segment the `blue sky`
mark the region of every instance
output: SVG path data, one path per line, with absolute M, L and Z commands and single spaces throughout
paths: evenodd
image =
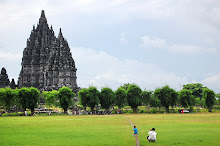
M 220 92 L 220 69 L 219 65 L 220 61 L 220 2 L 216 0 L 202 0 L 198 1 L 192 0 L 110 0 L 68 0 L 64 1 L 58 0 L 19 1 L 11 0 L 2 0 L 0 4 L 0 67 L 6 67 L 9 77 L 17 80 L 21 67 L 22 52 L 26 45 L 26 41 L 34 25 L 36 26 L 40 16 L 41 10 L 45 10 L 46 17 L 49 25 L 52 25 L 57 36 L 60 28 L 62 28 L 63 35 L 68 41 L 77 69 L 77 83 L 81 87 L 97 86 L 99 89 L 103 87 L 110 87 L 114 90 L 125 83 L 137 83 L 142 89 L 151 90 L 165 85 L 169 85 L 176 90 L 180 90 L 184 84 L 193 83 L 201 83 L 211 89 L 218 93 Z

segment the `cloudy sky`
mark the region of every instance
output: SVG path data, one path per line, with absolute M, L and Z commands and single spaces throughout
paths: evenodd
M 62 28 L 63 35 L 67 40 L 71 49 L 73 57 L 76 63 L 77 71 L 77 82 L 80 87 L 88 87 L 92 85 L 99 88 L 106 87 L 110 87 L 114 90 L 125 83 L 137 83 L 142 89 L 151 90 L 165 85 L 169 85 L 176 90 L 180 90 L 184 84 L 193 83 L 201 83 L 219 93 L 220 87 L 220 2 L 216 0 L 137 0 L 51 0 L 21 0 L 17 1 L 13 0 L 0 0 L 0 67 L 5 67 L 10 78 L 17 80 L 21 67 L 21 62 L 23 50 L 26 46 L 26 41 L 29 36 L 34 25 L 36 25 L 40 16 L 41 10 L 45 10 L 45 14 L 49 25 L 52 25 L 57 36 L 60 28 Z

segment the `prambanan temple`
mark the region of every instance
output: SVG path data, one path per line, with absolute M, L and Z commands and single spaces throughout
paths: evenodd
M 27 40 L 27 45 L 23 52 L 23 56 L 21 65 L 22 67 L 19 76 L 18 81 L 18 85 L 17 83 L 18 88 L 25 87 L 35 87 L 42 91 L 48 91 L 53 89 L 57 90 L 63 86 L 70 87 L 75 92 L 79 89 L 77 85 L 76 78 L 77 80 L 76 73 L 76 69 L 74 60 L 73 60 L 67 40 L 63 36 L 60 28 L 59 32 L 58 37 L 56 37 L 52 27 L 48 27 L 47 19 L 43 10 L 42 10 L 40 19 L 36 29 L 34 25 L 32 30 L 30 36 Z M 1 85 L 1 80 L 0 83 Z

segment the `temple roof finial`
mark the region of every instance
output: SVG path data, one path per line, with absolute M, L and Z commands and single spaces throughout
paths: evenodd
M 41 17 L 45 17 L 45 14 L 43 9 L 41 12 Z
M 63 38 L 62 32 L 60 27 L 59 35 L 58 33 L 58 38 Z
M 47 21 L 44 10 L 41 11 L 41 16 L 39 20 L 39 22 L 40 24 L 45 23 L 47 23 Z

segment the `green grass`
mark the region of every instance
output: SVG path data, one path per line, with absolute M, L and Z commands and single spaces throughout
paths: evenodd
M 219 136 L 220 138 L 220 113 L 198 113 L 196 114 L 134 114 L 112 115 L 97 115 L 75 116 L 69 116 L 61 115 L 55 116 L 11 117 L 0 117 L 0 145 L 81 145 L 89 145 L 93 146 L 108 145 L 131 146 L 135 145 L 135 139 L 133 136 L 132 126 L 127 120 L 128 117 L 137 127 L 139 131 L 139 139 L 141 145 L 214 145 L 220 145 Z M 155 143 L 147 143 L 146 137 L 149 129 L 155 127 L 158 134 L 158 141 Z

